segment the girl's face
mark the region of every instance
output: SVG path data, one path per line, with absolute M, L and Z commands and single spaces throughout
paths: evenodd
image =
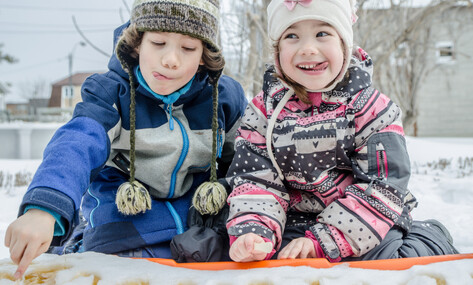
M 200 65 L 202 65 L 203 43 L 199 40 L 183 34 L 162 32 L 145 32 L 141 44 L 137 49 L 139 56 L 139 63 L 141 72 L 146 82 L 153 91 L 160 95 L 168 95 L 179 89 L 189 82 L 191 78 L 195 75 Z
M 344 61 L 344 55 L 341 38 L 333 27 L 324 22 L 316 20 L 305 20 L 296 23 L 289 27 L 282 35 L 279 42 L 279 63 L 282 70 L 287 76 L 307 89 L 313 91 L 322 89 L 328 86 L 332 81 L 336 79 L 341 71 Z

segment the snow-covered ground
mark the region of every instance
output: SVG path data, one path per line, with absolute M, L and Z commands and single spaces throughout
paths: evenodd
M 328 269 L 318 269 L 303 267 L 287 267 L 260 269 L 223 271 L 201 271 L 170 267 L 139 260 L 133 260 L 91 253 L 61 257 L 43 255 L 35 261 L 26 274 L 30 278 L 21 284 L 35 284 L 33 278 L 37 283 L 56 277 L 56 284 L 97 284 L 130 284 L 355 284 L 473 284 L 473 259 L 454 261 L 414 267 L 408 270 L 398 271 L 383 271 L 349 268 L 343 265 Z M 407 141 L 412 165 L 412 175 L 409 188 L 419 200 L 419 206 L 411 212 L 415 220 L 421 220 L 434 218 L 444 223 L 450 231 L 456 246 L 462 253 L 473 253 L 473 226 L 471 222 L 471 214 L 473 207 L 473 138 L 416 138 L 408 137 Z M 8 249 L 3 246 L 4 233 L 9 223 L 15 219 L 18 206 L 27 186 L 14 187 L 15 181 L 28 180 L 41 162 L 36 160 L 0 160 L 0 284 L 14 284 L 9 278 L 15 272 L 15 267 L 8 258 Z

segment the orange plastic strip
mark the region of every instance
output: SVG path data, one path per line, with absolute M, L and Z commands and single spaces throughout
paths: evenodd
M 321 258 L 313 259 L 274 260 L 270 260 L 255 262 L 240 263 L 236 262 L 219 262 L 197 263 L 176 263 L 173 259 L 147 258 L 147 260 L 157 263 L 170 266 L 198 270 L 237 270 L 259 268 L 266 268 L 286 266 L 309 266 L 315 268 L 330 268 L 342 264 L 349 264 L 350 267 L 355 268 L 385 270 L 405 270 L 410 268 L 415 265 L 424 265 L 439 262 L 467 259 L 473 259 L 473 253 L 467 254 L 460 254 L 436 256 L 409 258 L 393 259 L 366 261 L 331 263 L 326 259 Z

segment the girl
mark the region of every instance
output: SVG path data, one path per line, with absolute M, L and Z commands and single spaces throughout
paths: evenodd
M 215 184 L 217 179 L 216 160 L 219 156 L 219 169 L 223 174 L 232 159 L 235 133 L 246 104 L 242 88 L 237 82 L 225 76 L 220 77 L 225 62 L 217 43 L 219 0 L 184 1 L 180 0 L 137 0 L 133 5 L 130 22 L 116 31 L 116 55 L 110 60 L 108 73 L 90 76 L 82 86 L 82 102 L 76 106 L 73 119 L 57 131 L 45 151 L 43 161 L 22 201 L 19 218 L 10 225 L 6 232 L 5 245 L 10 248 L 11 258 L 19 266 L 14 276 L 19 279 L 33 259 L 47 250 L 51 243 L 58 245 L 67 240 L 78 221 L 78 214 L 80 208 L 87 223 L 79 251 L 94 251 L 125 256 L 171 258 L 170 240 L 187 229 L 186 220 L 192 197 L 197 187 L 209 178 Z
M 233 190 L 228 199 L 230 210 L 227 226 L 231 244 L 230 256 L 233 260 L 242 262 L 276 258 L 283 259 L 292 258 L 323 257 L 332 261 L 393 258 L 456 253 L 446 229 L 437 221 L 413 222 L 410 213 L 417 203 L 407 188 L 410 171 L 410 166 L 401 121 L 401 110 L 386 96 L 371 86 L 372 60 L 361 48 L 354 48 L 352 25 L 356 20 L 354 0 L 272 0 L 268 7 L 269 34 L 275 49 L 275 65 L 265 72 L 263 91 L 254 98 L 247 109 L 238 132 L 235 157 L 228 172 L 228 180 Z

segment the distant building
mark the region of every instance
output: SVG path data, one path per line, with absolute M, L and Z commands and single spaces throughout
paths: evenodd
M 29 104 L 28 99 L 22 98 L 17 98 L 13 101 L 8 101 L 5 103 L 7 112 L 12 115 L 24 115 L 28 114 L 29 106 Z
M 69 77 L 68 77 L 53 83 L 52 87 L 51 96 L 49 102 L 48 107 L 53 108 L 62 108 L 66 109 L 68 108 L 72 108 L 79 102 L 81 102 L 81 86 L 85 79 L 95 73 L 76 73 Z
M 415 95 L 414 101 L 416 109 L 403 110 L 403 116 L 407 117 L 408 112 L 414 112 L 413 126 L 404 126 L 407 134 L 422 137 L 473 137 L 473 95 L 471 89 L 473 78 L 473 4 L 453 6 L 436 15 L 428 24 L 422 23 L 415 26 L 416 33 L 411 34 L 392 53 L 388 64 L 377 64 L 376 52 L 385 56 L 383 48 L 387 47 L 375 37 L 370 37 L 369 44 L 377 43 L 377 46 L 369 46 L 368 52 L 373 57 L 375 74 L 386 82 L 395 83 L 391 85 L 385 83 L 380 89 L 402 108 L 403 106 L 412 107 L 411 102 L 412 98 L 407 96 L 412 91 Z M 381 31 L 389 35 L 390 30 L 386 28 L 392 25 L 393 15 L 402 15 L 402 11 L 388 9 L 368 9 L 363 18 L 374 19 Z M 363 32 L 357 31 L 355 42 L 363 42 L 365 36 Z M 361 31 L 372 31 L 374 25 L 368 21 Z M 416 15 L 415 10 L 427 8 L 421 8 L 406 8 L 405 13 Z M 397 98 L 394 93 L 405 93 L 406 97 Z M 380 82 L 375 79 L 372 84 L 379 89 Z M 419 71 L 425 72 L 421 78 Z M 425 13 L 430 17 L 434 14 Z M 408 35 L 409 30 L 403 31 Z M 400 78 L 406 81 L 399 81 Z
M 463 25 L 472 26 L 472 6 L 466 6 L 446 11 L 432 28 L 432 34 L 435 38 L 435 48 L 429 52 L 429 62 L 435 62 L 437 67 L 427 76 L 420 88 L 418 101 L 419 105 L 419 112 L 417 120 L 417 135 L 424 137 L 428 136 L 445 137 L 473 137 L 473 95 L 471 89 L 473 78 L 473 29 L 462 29 L 461 33 L 456 32 L 460 27 L 448 23 L 453 23 L 459 19 L 464 19 Z
M 32 98 L 34 99 L 29 99 L 29 111 L 28 113 L 32 115 L 38 115 L 38 110 L 41 109 L 47 108 L 50 100 L 48 99 L 50 98 Z

